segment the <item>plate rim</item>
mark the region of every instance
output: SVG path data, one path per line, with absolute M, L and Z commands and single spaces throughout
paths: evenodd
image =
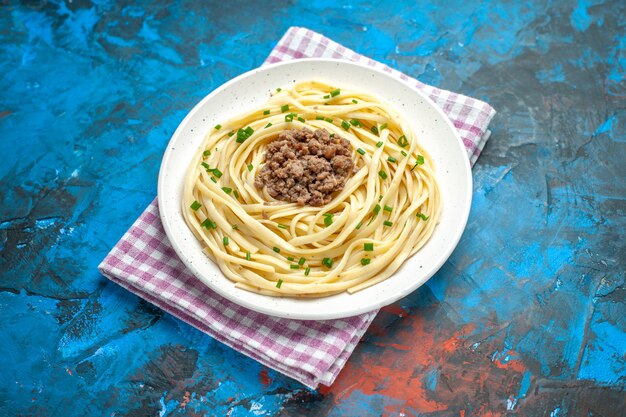
M 423 275 L 421 279 L 396 291 L 388 293 L 373 303 L 350 309 L 349 314 L 343 311 L 318 314 L 297 312 L 284 313 L 265 305 L 252 304 L 244 300 L 238 299 L 234 294 L 224 291 L 217 286 L 211 284 L 210 279 L 205 278 L 193 262 L 188 262 L 176 239 L 172 239 L 173 234 L 171 220 L 167 213 L 167 204 L 164 200 L 164 191 L 167 163 L 173 152 L 172 144 L 187 126 L 190 120 L 206 103 L 223 90 L 243 79 L 247 78 L 260 72 L 270 71 L 274 68 L 292 65 L 302 65 L 308 63 L 328 63 L 353 66 L 371 71 L 405 85 L 433 108 L 454 135 L 456 144 L 466 157 L 467 151 L 458 131 L 450 119 L 436 103 L 425 93 L 418 89 L 407 80 L 394 76 L 388 72 L 363 63 L 333 58 L 299 58 L 286 61 L 264 65 L 245 72 L 227 81 L 214 89 L 192 107 L 180 123 L 168 141 L 162 158 L 158 176 L 157 197 L 160 218 L 166 235 L 171 245 L 181 262 L 191 271 L 193 275 L 214 292 L 237 305 L 270 316 L 300 320 L 326 320 L 346 318 L 375 311 L 396 301 L 401 299 L 421 287 L 440 270 L 456 248 L 466 228 L 469 217 L 473 196 L 473 181 L 470 161 L 469 157 L 462 158 L 467 192 L 464 199 L 465 204 L 462 208 L 462 220 L 444 254 L 437 263 L 432 265 L 429 272 Z M 227 279 L 220 270 L 223 278 Z

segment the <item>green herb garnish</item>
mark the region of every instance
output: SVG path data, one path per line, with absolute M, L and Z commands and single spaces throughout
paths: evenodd
M 416 217 L 420 218 L 424 221 L 427 221 L 429 218 L 429 216 L 427 216 L 422 213 L 418 213 L 420 212 L 416 213 Z
M 347 121 L 342 121 L 341 125 L 346 131 L 350 129 L 351 126 L 350 123 L 346 122 Z
M 194 200 L 194 201 L 190 206 L 192 210 L 196 211 L 201 207 L 201 203 L 197 202 L 199 201 Z
M 360 148 L 358 148 L 357 151 L 359 154 L 363 155 L 367 152 L 364 149 Z
M 420 165 L 424 164 L 424 157 L 422 155 L 418 155 L 414 166 L 411 169 L 412 172 L 418 165 Z
M 363 266 L 370 264 L 371 260 L 370 258 L 362 258 L 361 261 L 360 261 Z
M 379 176 L 384 180 L 388 177 L 385 171 L 383 170 L 382 170 L 378 172 Z
M 374 249 L 374 244 L 372 243 L 364 243 L 364 251 L 373 251 Z
M 393 222 L 386 220 L 383 222 L 384 226 L 388 226 L 389 227 L 393 226 Z
M 281 288 L 281 286 L 283 282 L 283 280 L 282 279 L 278 279 L 277 284 L 276 282 L 276 286 L 277 288 Z
M 336 89 L 330 92 L 331 97 L 334 97 L 340 94 L 340 89 Z

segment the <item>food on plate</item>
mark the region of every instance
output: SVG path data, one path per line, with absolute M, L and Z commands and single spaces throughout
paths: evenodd
M 185 221 L 203 246 L 207 255 L 237 287 L 271 296 L 322 297 L 346 291 L 352 293 L 373 285 L 389 277 L 428 241 L 438 221 L 441 210 L 441 200 L 432 162 L 405 118 L 386 101 L 365 92 L 308 79 L 275 91 L 264 105 L 212 127 L 189 167 L 185 180 L 182 205 Z

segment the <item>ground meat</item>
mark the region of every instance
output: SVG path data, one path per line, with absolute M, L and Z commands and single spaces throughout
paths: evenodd
M 270 143 L 264 157 L 264 164 L 255 180 L 255 186 L 260 189 L 266 187 L 267 193 L 274 198 L 283 201 L 294 202 L 301 206 L 306 204 L 314 206 L 321 206 L 331 201 L 333 192 L 343 189 L 347 179 L 353 172 L 354 168 L 349 141 L 336 135 L 331 138 L 326 130 L 320 129 L 313 131 L 305 128 L 301 130 L 294 129 L 282 132 L 277 139 Z

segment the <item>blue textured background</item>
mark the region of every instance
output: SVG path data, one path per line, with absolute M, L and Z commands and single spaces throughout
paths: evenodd
M 439 3 L 352 1 L 338 7 L 334 1 L 259 2 L 255 7 L 243 1 L 120 4 L 104 0 L 69 2 L 3 2 L 0 8 L 0 398 L 0 415 L 119 416 L 185 415 L 326 416 L 497 416 L 507 414 L 545 416 L 623 416 L 626 405 L 626 252 L 623 233 L 626 229 L 626 9 L 624 1 L 539 2 L 520 6 L 517 1 L 475 3 L 452 0 Z M 306 26 L 426 82 L 489 101 L 499 112 L 492 124 L 493 135 L 475 168 L 474 201 L 467 230 L 449 262 L 427 285 L 380 314 L 334 386 L 313 391 L 240 355 L 110 283 L 97 272 L 96 266 L 155 195 L 160 158 L 171 135 L 190 107 L 221 83 L 261 64 L 277 40 L 291 24 Z

